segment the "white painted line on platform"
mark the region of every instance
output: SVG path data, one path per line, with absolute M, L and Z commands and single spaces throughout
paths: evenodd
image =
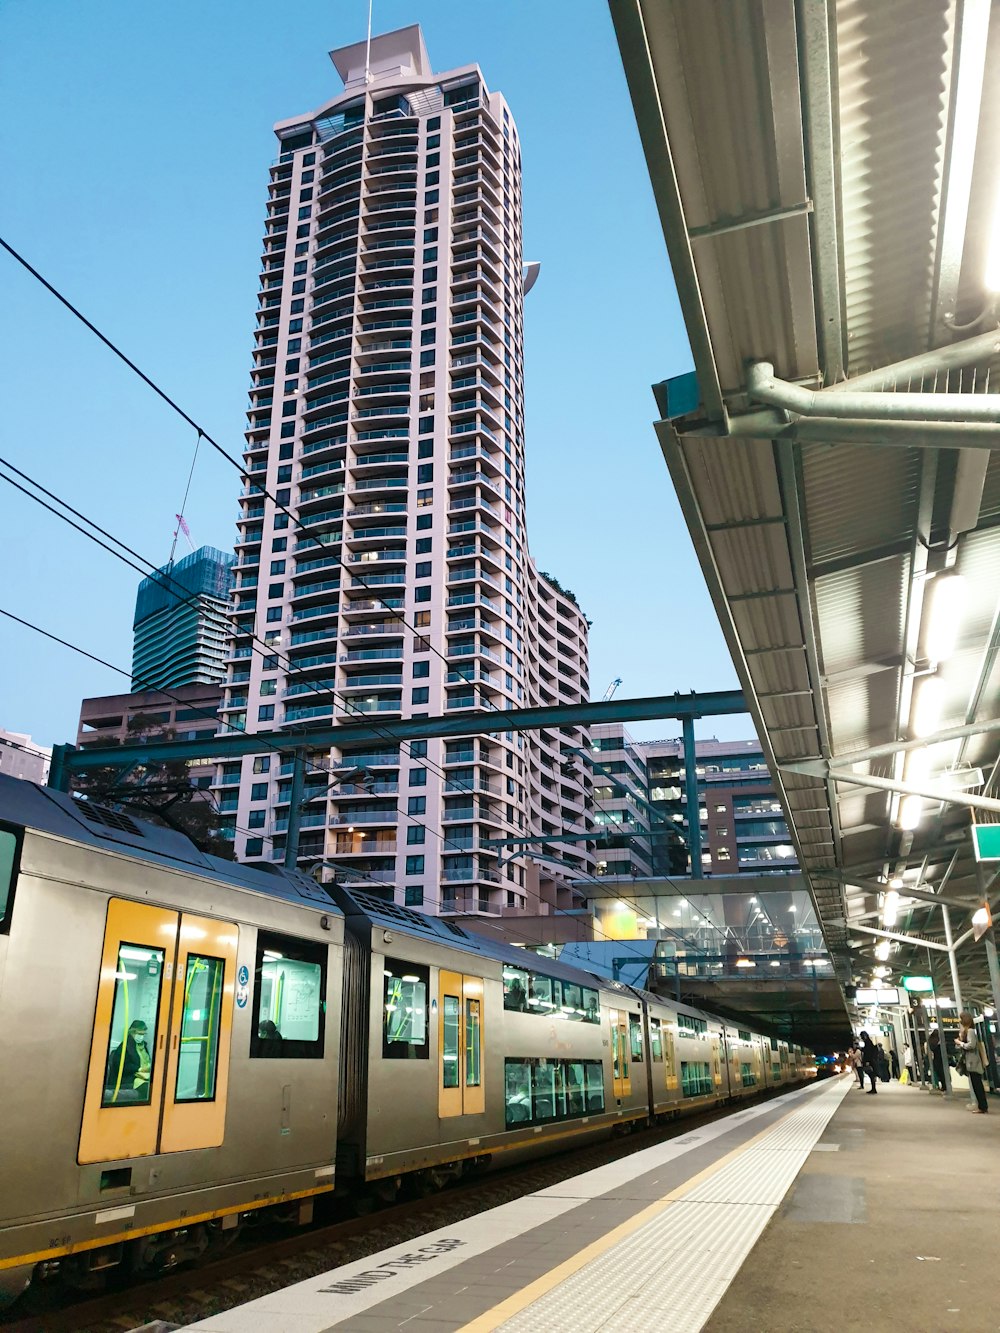
M 581 1202 L 622 1189 L 626 1184 L 725 1135 L 734 1128 L 733 1117 L 726 1117 L 699 1129 L 697 1142 L 668 1141 L 491 1210 L 307 1280 L 186 1327 L 204 1333 L 320 1333 L 416 1286 L 578 1207 Z M 741 1112 L 737 1129 L 770 1112 L 789 1107 L 816 1087 L 811 1085 Z

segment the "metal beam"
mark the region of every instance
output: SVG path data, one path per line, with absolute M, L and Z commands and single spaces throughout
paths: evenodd
M 164 760 L 221 759 L 264 753 L 269 750 L 294 751 L 299 745 L 321 750 L 350 744 L 477 735 L 571 725 L 589 726 L 607 722 L 696 718 L 746 713 L 748 709 L 742 692 L 734 690 L 632 699 L 622 699 L 524 709 L 473 712 L 369 723 L 353 722 L 309 730 L 297 728 L 267 732 L 218 735 L 195 741 L 151 741 L 123 746 L 79 748 L 64 756 L 65 766 L 75 773 L 101 767 Z
M 974 911 L 980 904 L 979 900 L 970 901 L 941 894 L 931 889 L 926 889 L 904 885 L 898 891 L 900 899 L 911 898 L 930 904 L 947 905 L 965 911 Z M 846 874 L 844 881 L 845 887 L 857 887 L 871 894 L 883 894 L 890 890 L 888 884 L 868 880 L 859 876 L 855 877 Z M 901 910 L 905 910 L 901 902 Z
M 949 948 L 944 944 L 879 928 L 870 927 L 848 921 L 847 927 L 848 934 L 857 931 L 883 939 L 888 939 L 915 947 L 931 949 L 947 953 Z
M 1000 731 L 1000 719 L 984 719 L 983 721 L 944 729 L 919 739 L 904 741 L 891 742 L 857 751 L 841 754 L 828 759 L 804 757 L 800 759 L 783 761 L 781 767 L 803 775 L 821 778 L 827 776 L 831 770 L 841 765 L 852 765 L 928 747 L 947 742 Z
M 963 394 L 943 392 L 888 393 L 860 390 L 844 384 L 837 390 L 812 390 L 777 377 L 770 362 L 762 360 L 749 365 L 747 373 L 747 390 L 751 398 L 802 417 L 905 422 L 981 422 L 993 427 L 994 437 L 993 447 L 997 447 L 996 423 L 1000 416 L 1000 394 Z
M 1000 799 L 971 795 L 966 791 L 935 786 L 933 783 L 923 782 L 916 784 L 868 775 L 859 775 L 831 770 L 829 777 L 831 781 L 907 795 L 919 796 L 931 801 L 985 810 L 1000 815 Z

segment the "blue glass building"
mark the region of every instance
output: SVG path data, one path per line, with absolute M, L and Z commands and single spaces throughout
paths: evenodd
M 133 690 L 170 689 L 186 685 L 223 681 L 225 674 L 224 660 L 230 627 L 227 612 L 234 579 L 232 568 L 236 557 L 206 545 L 175 563 L 168 564 L 140 583 L 135 607 L 132 682 Z

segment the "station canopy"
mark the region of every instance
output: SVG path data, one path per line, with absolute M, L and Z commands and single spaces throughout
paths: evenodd
M 985 944 L 974 939 L 972 913 L 996 894 L 995 863 L 976 861 L 970 825 L 998 823 L 1000 592 L 1000 13 L 984 0 L 737 0 L 612 0 L 610 5 L 696 369 L 656 386 L 659 441 L 785 808 L 822 931 L 841 983 L 932 971 L 944 996 L 954 993 L 947 946 L 953 940 L 963 1000 L 991 1004 Z

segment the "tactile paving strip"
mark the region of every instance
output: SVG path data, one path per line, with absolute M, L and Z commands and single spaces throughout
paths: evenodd
M 511 1333 L 547 1333 L 556 1328 L 572 1328 L 575 1333 L 596 1333 L 600 1330 L 626 1330 L 631 1333 L 697 1333 L 736 1274 L 841 1101 L 845 1090 L 838 1085 L 794 1112 L 749 1149 L 667 1205 L 663 1212 L 604 1254 L 596 1258 L 500 1326 Z

